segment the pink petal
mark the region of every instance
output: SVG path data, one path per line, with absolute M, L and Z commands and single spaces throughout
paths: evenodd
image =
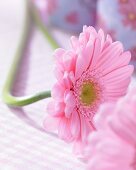
M 116 82 L 117 83 L 122 81 L 130 77 L 133 72 L 134 68 L 132 65 L 129 65 L 122 67 L 113 71 L 109 73 L 103 77 L 104 81 L 109 83 Z
M 53 116 L 60 116 L 64 115 L 65 103 L 64 102 L 60 102 L 53 101 L 49 102 L 49 104 L 47 106 L 47 112 Z
M 75 111 L 72 113 L 70 126 L 71 132 L 71 133 L 75 138 L 79 138 L 78 137 L 80 133 L 80 119 L 77 111 Z
M 95 41 L 98 36 L 95 30 L 94 31 L 92 30 L 93 31 L 89 33 L 90 35 L 89 36 L 88 43 L 89 41 L 92 42 L 93 45 Z
M 87 29 L 87 25 L 84 25 L 83 27 L 83 31 L 84 33 Z
M 67 142 L 71 142 L 73 140 L 72 136 L 70 132 L 70 127 L 69 120 L 65 118 L 62 118 L 59 124 L 58 133 L 59 137 Z
M 65 115 L 68 119 L 70 117 L 75 107 L 76 102 L 75 99 L 75 98 L 72 91 L 67 91 L 67 93 L 65 95 L 64 101 L 66 106 L 65 107 Z
M 96 37 L 97 37 L 97 33 L 95 29 L 93 27 L 89 26 L 90 27 L 84 27 L 83 30 L 83 34 L 84 32 L 87 40 L 87 41 L 91 40 L 93 43 Z
M 60 83 L 56 83 L 53 87 L 51 94 L 54 99 L 60 101 L 60 102 L 63 101 L 65 89 L 63 84 L 61 83 L 63 82 L 58 82 Z
M 105 104 L 104 104 L 100 107 L 99 112 L 94 118 L 94 123 L 97 130 L 100 130 L 108 128 L 107 127 L 107 121 L 110 114 L 111 116 L 111 111 L 112 113 L 116 105 L 114 104 L 116 103 L 107 103 Z
M 113 119 L 111 123 L 110 121 L 110 125 L 112 125 L 112 128 L 116 131 L 119 136 L 124 137 L 122 138 L 128 141 L 126 142 L 132 143 L 130 144 L 135 145 L 136 141 L 136 136 L 134 135 L 136 130 L 136 126 L 135 115 L 136 111 L 135 113 L 135 106 L 133 110 L 132 108 L 131 103 L 132 102 L 128 103 L 128 107 L 126 104 L 127 104 L 125 100 L 125 103 L 121 103 L 126 106 L 123 108 L 122 106 L 118 105 L 118 109 L 116 105 L 116 115 L 113 115 L 112 119 Z M 131 100 L 130 98 L 129 100 Z
M 106 90 L 110 91 L 108 90 L 112 91 L 116 90 L 114 91 L 119 91 L 125 88 L 127 89 L 129 84 L 131 80 L 131 77 L 129 77 L 124 80 L 120 81 L 116 82 L 118 81 L 111 82 L 107 80 L 106 82 L 105 80 L 106 85 L 105 89 L 106 87 Z
M 104 45 L 105 37 L 104 33 L 102 29 L 101 28 L 98 32 L 98 37 L 100 38 L 101 44 L 101 50 L 102 50 Z
M 118 59 L 118 58 L 122 52 L 123 51 L 122 44 L 119 42 L 115 42 L 113 43 L 104 50 L 99 57 L 99 60 L 96 61 L 98 61 L 96 67 L 102 69 L 100 70 L 104 70 L 108 67 L 105 67 L 106 64 L 104 63 L 109 63 L 111 64 L 107 66 L 110 67 L 111 65 L 112 63 L 113 65 L 113 60 Z
M 79 139 L 75 141 L 74 144 L 73 151 L 75 155 L 81 155 L 81 154 L 83 151 L 83 144 L 81 140 Z
M 85 47 L 86 43 L 87 43 L 87 39 L 84 33 L 82 33 L 84 32 L 80 33 L 79 37 L 79 41 L 82 46 Z
M 59 67 L 56 67 L 54 70 L 54 74 L 57 80 L 62 80 L 64 74 L 62 69 L 59 69 Z
M 89 162 L 87 170 L 120 170 L 116 167 L 114 166 L 117 164 L 114 164 L 110 161 L 108 161 L 104 160 L 104 156 L 101 155 L 103 154 L 99 154 L 94 157 L 96 158 L 93 158 L 93 160 Z M 122 169 L 124 170 L 124 168 Z
M 122 126 L 124 126 L 128 128 L 124 128 L 125 134 L 126 132 L 126 137 L 128 138 L 127 141 L 128 141 L 134 145 L 136 144 L 136 135 L 134 135 L 136 131 L 136 122 L 134 121 L 135 117 L 135 115 L 131 121 L 131 119 L 127 119 L 129 118 L 125 116 L 128 115 L 126 113 L 124 117 L 124 115 L 122 114 L 120 114 L 120 120 L 122 124 Z M 124 111 L 125 113 L 125 108 Z
M 68 51 L 64 53 L 66 54 L 63 55 L 63 63 L 65 71 L 69 71 L 67 72 L 73 71 L 74 67 L 73 69 L 73 64 L 74 60 L 73 62 L 75 54 L 71 51 Z
M 86 66 L 86 62 L 84 56 L 80 53 L 77 58 L 76 66 L 75 75 L 76 79 L 78 79 L 82 74 L 85 70 Z
M 76 80 L 75 77 L 74 73 L 71 71 L 69 74 L 69 78 L 73 84 L 74 84 Z
M 73 36 L 71 38 L 71 44 L 73 48 L 73 49 L 77 49 L 79 46 L 79 42 L 77 37 Z
M 56 102 L 55 105 L 55 114 L 53 115 L 57 116 L 61 116 L 64 115 L 65 104 L 62 102 Z
M 119 118 L 115 116 L 113 117 L 112 117 L 111 121 L 109 121 L 110 128 L 121 138 L 125 139 L 125 140 L 133 145 L 135 145 L 136 138 L 133 132 L 132 133 L 130 128 L 129 130 L 129 128 L 124 126 L 124 123 L 123 125 L 121 119 L 117 119 Z M 132 140 L 133 137 L 135 137 L 135 140 Z
M 100 68 L 103 69 L 103 75 L 104 75 L 111 72 L 111 71 L 115 71 L 114 70 L 129 64 L 131 57 L 131 56 L 130 52 L 126 52 L 122 54 L 122 55 L 114 57 L 114 58 L 110 60 L 112 61 L 106 61 L 102 67 Z
M 96 63 L 97 64 L 100 59 L 101 43 L 101 42 L 99 38 L 96 38 L 95 42 L 93 55 L 91 65 L 92 68 L 95 67 Z
M 65 88 L 70 90 L 70 89 L 72 85 L 72 83 L 69 77 L 69 73 L 67 72 L 65 72 L 63 78 L 63 83 L 64 81 Z
M 77 58 L 76 69 L 76 71 L 75 76 L 77 80 L 79 76 L 80 77 L 82 73 L 88 69 L 91 62 L 94 49 L 94 43 L 93 45 L 91 41 L 89 41 L 86 45 L 85 49 L 82 50 L 79 54 Z
M 104 51 L 107 47 L 111 45 L 112 41 L 112 39 L 110 35 L 107 35 L 105 43 L 104 43 L 102 51 Z
M 116 81 L 113 83 L 105 83 L 107 84 L 105 88 L 105 99 L 107 95 L 108 97 L 109 98 L 113 98 L 111 97 L 115 98 L 116 95 L 119 95 L 120 97 L 124 94 L 126 94 L 128 87 L 128 86 L 130 82 L 130 77 L 122 81 L 116 82 Z
M 49 114 L 54 114 L 55 112 L 55 103 L 56 102 L 52 101 L 50 102 L 49 102 L 47 106 L 47 110 Z
M 55 50 L 54 54 L 53 54 L 57 63 L 62 63 L 63 56 L 65 52 L 65 50 L 61 48 L 59 48 Z
M 83 115 L 80 115 L 81 127 L 81 136 L 82 142 L 85 142 L 87 140 L 88 136 L 88 135 L 92 129 L 91 124 L 90 126 L 88 120 L 87 120 L 83 117 L 81 116 Z
M 110 35 L 108 34 L 107 33 L 106 40 L 107 41 L 111 44 L 112 43 L 112 39 Z
M 84 53 L 84 58 L 86 62 L 85 71 L 88 67 L 89 69 L 89 67 L 91 63 L 94 51 L 94 44 L 90 41 L 89 41 L 86 46 Z

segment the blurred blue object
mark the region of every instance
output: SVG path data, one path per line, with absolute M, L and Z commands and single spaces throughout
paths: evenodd
M 90 25 L 95 26 L 96 18 L 96 10 L 97 0 L 33 0 L 38 8 L 45 23 L 47 23 L 47 22 L 51 25 L 58 27 L 70 32 L 78 33 L 82 31 L 83 25 Z

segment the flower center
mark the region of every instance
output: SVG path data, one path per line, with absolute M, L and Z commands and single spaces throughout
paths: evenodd
M 129 13 L 128 15 L 129 19 L 133 21 L 136 20 L 136 15 L 133 13 Z
M 127 0 L 120 0 L 121 3 L 127 3 L 129 1 Z
M 79 113 L 81 114 L 85 117 L 90 121 L 91 121 L 94 115 L 98 109 L 100 104 L 105 101 L 104 100 L 103 92 L 104 90 L 103 81 L 101 73 L 97 72 L 94 70 L 87 69 L 76 82 L 73 88 L 74 95 L 76 100 L 76 107 Z
M 87 106 L 91 105 L 96 99 L 97 97 L 96 90 L 94 84 L 91 82 L 87 82 L 83 83 L 83 84 L 81 88 L 81 90 L 80 99 L 83 104 Z

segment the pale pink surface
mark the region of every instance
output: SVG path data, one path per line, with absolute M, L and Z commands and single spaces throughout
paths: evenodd
M 130 81 L 130 77 L 133 71 L 133 66 L 129 65 L 128 64 L 132 55 L 128 52 L 123 52 L 123 48 L 121 42 L 116 42 L 112 43 L 112 39 L 109 35 L 105 36 L 102 30 L 97 31 L 92 27 L 83 26 L 83 32 L 79 36 L 79 38 L 73 37 L 72 36 L 71 41 L 72 49 L 68 50 L 61 49 L 57 49 L 54 54 L 56 62 L 56 67 L 54 72 L 56 77 L 57 81 L 52 90 L 52 100 L 48 107 L 48 112 L 51 114 L 45 119 L 44 124 L 45 129 L 51 131 L 58 131 L 58 136 L 67 142 L 75 142 L 75 152 L 82 152 L 82 146 L 86 145 L 86 140 L 89 133 L 95 129 L 93 123 L 93 119 L 94 115 L 97 111 L 101 103 L 111 101 L 115 101 L 122 96 L 126 94 L 127 87 Z M 86 82 L 94 84 L 96 94 L 96 98 L 90 105 L 86 105 L 82 102 L 80 94 L 82 94 L 82 88 Z
M 28 106 L 26 106 L 21 109 L 12 109 L 12 110 L 3 103 L 0 96 L 0 170 L 74 170 L 76 169 L 81 170 L 85 169 L 85 164 L 77 159 L 71 152 L 71 146 L 61 140 L 50 134 L 46 133 L 43 129 L 42 125 L 43 119 L 45 115 L 46 105 L 48 103 L 48 99 L 42 100 L 38 102 Z M 42 91 L 49 90 L 54 82 L 54 77 L 52 73 L 54 59 L 52 57 L 52 50 L 50 46 L 43 36 L 39 31 L 34 31 L 31 45 L 26 54 L 23 58 L 14 87 L 14 94 L 18 96 L 30 95 L 39 91 L 44 90 Z M 5 0 L 0 2 L 0 52 L 1 50 L 0 59 L 0 95 L 2 94 L 3 86 L 5 82 L 7 75 L 20 40 L 20 36 L 22 32 L 23 24 L 25 1 L 19 0 Z M 57 31 L 56 33 L 60 41 L 60 37 L 64 41 L 68 35 L 63 35 Z
M 97 129 L 99 130 L 97 132 L 93 132 L 89 137 L 89 143 L 86 152 L 86 157 L 88 160 L 88 170 L 117 170 L 121 169 L 126 170 L 135 170 L 136 168 L 136 135 L 136 108 L 135 110 L 136 102 L 136 88 L 133 88 L 128 94 L 125 98 L 120 99 L 117 104 L 107 104 L 101 108 L 101 110 L 97 115 L 95 119 Z

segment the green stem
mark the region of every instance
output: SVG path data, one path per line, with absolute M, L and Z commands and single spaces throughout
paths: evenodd
M 45 91 L 37 93 L 33 95 L 21 97 L 17 97 L 12 95 L 11 92 L 15 79 L 19 65 L 23 56 L 25 50 L 28 42 L 29 41 L 29 37 L 32 25 L 32 20 L 31 16 L 32 16 L 36 23 L 44 34 L 45 36 L 48 40 L 53 48 L 54 49 L 58 48 L 59 47 L 55 40 L 52 37 L 48 32 L 41 20 L 36 10 L 34 7 L 30 9 L 30 4 L 29 0 L 27 0 L 26 3 L 26 17 L 24 23 L 23 34 L 22 34 L 20 43 L 18 48 L 12 65 L 8 75 L 7 78 L 3 91 L 2 98 L 3 96 L 3 101 L 7 104 L 11 106 L 15 106 L 15 107 L 19 106 L 23 106 L 34 103 L 35 102 L 45 98 L 51 97 L 51 92 L 49 91 Z M 31 13 L 33 15 L 30 15 L 30 11 Z M 31 5 L 32 7 L 32 4 Z
M 31 6 L 31 12 L 33 19 L 35 23 L 43 34 L 48 41 L 51 45 L 53 49 L 59 48 L 60 46 L 59 45 L 54 39 L 49 32 L 49 28 L 48 30 L 47 28 L 40 18 L 40 17 L 37 10 L 33 4 Z

